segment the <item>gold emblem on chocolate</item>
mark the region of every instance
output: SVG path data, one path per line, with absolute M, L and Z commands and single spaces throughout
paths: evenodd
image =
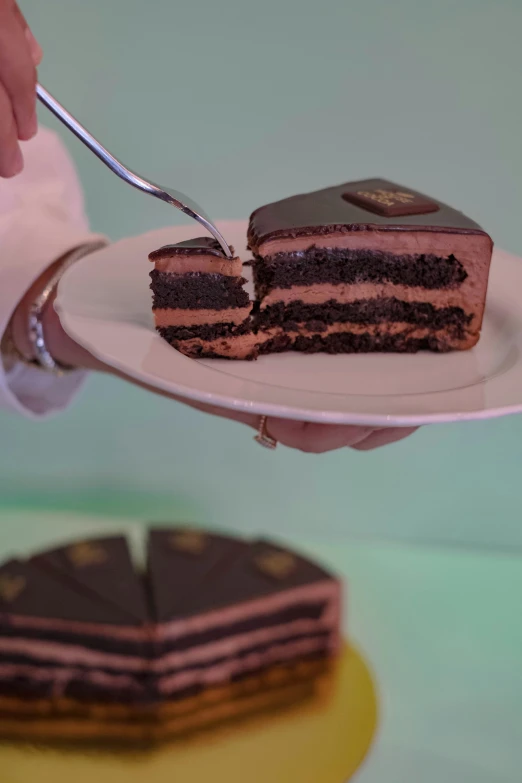
M 190 529 L 186 529 L 172 534 L 170 537 L 170 543 L 173 548 L 181 552 L 185 552 L 190 554 L 197 555 L 201 554 L 205 549 L 208 543 L 205 534 L 197 530 Z
M 0 577 L 0 600 L 2 600 L 9 603 L 13 601 L 22 593 L 26 586 L 26 579 L 22 576 L 12 576 L 8 574 L 5 574 Z
M 259 569 L 264 573 L 272 577 L 279 579 L 285 579 L 296 569 L 297 562 L 294 556 L 286 552 L 276 551 L 272 551 L 259 556 L 255 561 Z
M 386 206 L 393 206 L 397 203 L 404 204 L 408 204 L 416 198 L 412 193 L 379 189 L 374 191 L 358 191 L 357 194 L 362 197 Z
M 68 548 L 67 553 L 68 557 L 75 567 L 82 568 L 101 564 L 107 561 L 108 555 L 104 548 L 91 542 L 81 542 Z

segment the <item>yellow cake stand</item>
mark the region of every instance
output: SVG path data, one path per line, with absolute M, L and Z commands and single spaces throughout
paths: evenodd
M 376 696 L 369 670 L 361 655 L 351 647 L 345 646 L 334 670 L 327 676 L 328 680 L 309 701 L 288 708 L 275 714 L 252 718 L 233 725 L 221 727 L 149 752 L 64 750 L 24 745 L 0 745 L 0 778 L 3 783 L 188 783 L 257 783 L 345 783 L 358 769 L 369 749 L 377 722 Z

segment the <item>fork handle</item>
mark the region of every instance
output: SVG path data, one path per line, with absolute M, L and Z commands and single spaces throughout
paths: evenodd
M 107 166 L 119 177 L 134 187 L 152 195 L 159 196 L 159 188 L 144 180 L 126 167 L 119 161 L 83 126 L 40 84 L 37 84 L 36 90 L 38 99 L 70 130 Z
M 118 160 L 45 89 L 41 84 L 37 84 L 36 91 L 38 99 L 81 141 L 117 176 L 132 186 L 144 192 L 172 205 L 199 223 L 214 236 L 228 258 L 232 258 L 232 251 L 217 228 L 205 215 L 199 207 L 195 208 L 188 203 L 183 203 L 177 195 L 188 200 L 180 193 L 164 190 L 155 184 L 144 179 L 126 167 Z

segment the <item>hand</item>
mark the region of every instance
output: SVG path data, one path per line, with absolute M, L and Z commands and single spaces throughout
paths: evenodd
M 23 169 L 23 156 L 18 142 L 28 140 L 37 133 L 36 95 L 36 69 L 42 58 L 42 52 L 15 0 L 0 0 L 0 177 L 13 177 Z
M 335 425 L 301 422 L 270 417 L 267 422 L 267 428 L 270 435 L 283 445 L 308 453 L 322 453 L 346 447 L 361 451 L 367 451 L 402 440 L 414 432 L 414 428 L 381 428 Z M 152 392 L 188 405 L 203 412 L 239 422 L 258 430 L 260 416 L 230 410 L 200 403 L 165 393 L 141 383 L 105 365 L 76 343 L 65 332 L 54 309 L 49 301 L 43 321 L 46 342 L 51 355 L 62 364 L 89 370 L 109 373 Z M 28 308 L 63 260 L 50 267 L 28 292 L 14 313 L 12 335 L 18 349 L 29 358 L 31 354 L 31 346 L 27 334 Z

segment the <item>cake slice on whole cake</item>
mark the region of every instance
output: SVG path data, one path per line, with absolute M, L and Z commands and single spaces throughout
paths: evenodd
M 262 540 L 254 542 L 183 529 L 151 532 L 149 542 L 149 576 L 156 622 L 157 657 L 153 664 L 161 697 L 172 699 L 199 692 L 205 688 L 236 680 L 268 670 L 270 666 L 331 657 L 339 648 L 339 639 L 341 586 L 338 580 L 319 566 L 294 553 Z
M 151 700 L 148 679 L 151 639 L 146 616 L 142 615 L 139 606 L 132 612 L 82 586 L 77 589 L 70 577 L 36 563 L 12 560 L 0 567 L 0 706 L 4 697 L 26 700 L 47 700 L 57 711 L 75 701 L 78 712 L 93 704 L 141 704 Z M 110 568 L 110 548 L 103 542 L 93 541 L 71 546 L 68 551 L 81 554 L 81 560 L 74 560 L 78 568 L 84 569 L 106 557 Z M 125 573 L 130 596 L 133 592 L 139 576 Z
M 287 350 L 341 352 L 447 350 L 471 348 L 479 339 L 483 316 L 493 241 L 478 225 L 458 211 L 414 191 L 380 179 L 348 183 L 307 194 L 295 196 L 257 209 L 251 216 L 248 232 L 249 245 L 254 255 L 254 276 L 259 309 L 255 327 L 266 336 L 263 352 Z
M 217 357 L 239 359 L 254 358 L 256 341 L 252 334 L 250 316 L 252 305 L 248 294 L 243 288 L 245 281 L 242 275 L 242 261 L 237 257 L 230 259 L 226 257 L 218 242 L 212 238 L 202 237 L 163 247 L 150 253 L 149 258 L 155 265 L 150 275 L 153 294 L 153 311 L 157 332 L 169 343 L 186 355 L 201 358 L 213 358 Z

